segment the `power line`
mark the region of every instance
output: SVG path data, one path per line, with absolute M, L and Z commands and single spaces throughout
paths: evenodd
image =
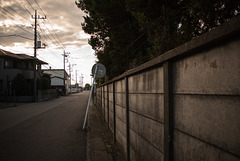
M 49 22 L 51 21 L 48 21 L 48 18 L 47 20 L 52 29 L 56 36 L 53 35 L 47 26 L 43 21 L 43 23 L 48 32 L 59 46 L 64 50 L 66 49 L 64 48 L 63 44 L 59 44 L 62 43 L 63 42 L 59 41 L 60 40 L 56 34 L 53 28 Z M 59 40 L 57 40 L 57 39 L 58 39 Z M 60 43 L 59 43 L 59 42 L 60 42 Z
M 19 37 L 30 40 L 34 40 L 30 38 L 29 38 L 16 34 L 12 35 L 0 35 L 0 37 L 13 37 L 11 36 Z
M 62 46 L 56 39 L 51 32 L 47 27 L 43 21 L 43 24 L 45 27 L 49 34 L 50 35 L 52 35 L 50 36 L 54 39 L 51 40 L 54 40 L 53 42 L 57 43 L 63 50 L 65 50 L 63 46 L 62 48 Z M 48 36 L 50 39 L 52 39 L 51 38 Z M 48 34 L 47 33 L 47 35 L 48 35 Z
M 17 24 L 15 24 L 16 25 L 16 27 L 20 28 L 21 29 L 31 34 L 33 33 L 27 30 Z M 9 17 L 11 20 L 13 20 L 14 22 L 17 22 L 17 21 L 15 21 L 15 19 L 11 17 Z M 5 19 L 9 19 L 6 17 L 6 14 L 5 15 L 2 14 L 2 15 Z M 15 16 L 12 16 L 15 17 Z M 2 12 L 3 13 L 3 12 Z
M 49 42 L 49 44 L 47 39 L 50 39 L 48 40 L 53 41 L 43 29 L 40 27 L 40 29 L 43 33 L 44 31 L 43 38 L 45 38 L 45 40 L 44 41 L 48 43 L 46 44 L 48 44 L 53 48 L 55 47 L 53 47 L 51 42 Z M 51 54 L 52 53 L 54 57 L 59 58 L 59 57 L 61 55 L 57 54 L 51 50 L 49 49 L 51 48 L 47 49 L 49 48 L 46 49 L 50 50 Z M 53 43 L 54 43 L 55 42 L 53 42 Z
M 21 3 L 20 4 L 19 0 L 17 0 L 20 5 L 28 12 L 30 16 L 32 15 L 30 11 Z
M 19 16 L 26 20 L 26 21 L 30 21 L 24 17 L 20 14 L 14 9 L 12 7 L 8 6 L 9 8 Z
M 31 4 L 28 0 L 25 0 L 31 7 L 33 10 L 34 11 L 35 10 Z
M 62 41 L 60 39 L 56 33 L 51 23 L 50 20 L 47 19 L 47 21 L 49 24 L 51 26 L 52 30 L 60 43 L 58 43 L 59 45 L 62 46 L 62 47 L 65 50 L 65 48 L 64 48 Z M 46 15 L 45 13 L 37 1 L 37 0 L 34 0 L 37 5 L 43 13 L 44 15 Z M 55 38 L 54 38 L 55 39 Z M 61 44 L 60 44 L 61 43 Z
M 40 21 L 41 24 L 45 26 L 45 27 L 46 28 L 42 29 L 39 24 L 40 29 L 39 34 L 40 35 L 41 33 L 43 37 L 42 38 L 46 40 L 49 45 L 54 48 L 53 44 L 57 46 L 58 46 L 64 50 L 65 49 L 62 42 L 56 33 L 50 21 L 51 20 L 47 20 L 48 24 L 47 25 L 43 22 L 45 21 Z M 0 11 L 2 12 L 1 15 L 3 15 L 4 18 L 13 20 L 13 21 L 16 26 L 17 27 L 31 34 L 31 35 L 34 33 L 30 32 L 23 27 L 24 26 L 23 22 L 25 21 L 29 23 L 29 21 L 24 17 L 20 14 L 18 13 L 16 9 L 10 6 L 9 6 Z M 26 0 L 24 1 L 27 3 L 21 2 L 18 0 L 17 1 L 21 6 L 22 9 L 25 10 L 25 14 L 27 11 L 27 14 L 32 15 L 30 11 L 27 8 L 28 4 L 30 6 L 33 11 L 34 9 L 34 8 L 30 1 Z M 30 40 L 34 40 L 33 39 L 17 34 L 13 34 L 9 35 L 1 35 L 0 37 L 10 37 L 14 36 L 19 37 Z M 49 48 L 48 51 L 48 52 L 52 53 L 52 56 L 58 59 L 60 59 L 61 55 L 55 53 L 55 51 Z M 35 1 L 37 5 L 44 14 L 45 14 L 43 10 L 40 6 L 36 0 Z M 18 22 L 19 17 L 23 18 L 22 19 L 22 21 Z M 32 25 L 31 28 L 33 28 Z M 50 30 L 51 27 L 52 30 Z
M 127 48 L 134 44 L 137 40 L 141 38 L 146 32 L 147 31 L 144 32 L 139 36 L 132 42 L 129 44 Z
M 42 9 L 36 0 L 34 0 L 37 5 L 43 13 L 45 15 L 44 11 Z
M 16 17 L 14 15 L 4 8 L 1 9 L 8 13 L 14 17 Z
M 16 22 L 19 22 L 19 17 L 24 18 L 22 19 L 27 20 L 25 22 L 29 23 L 29 20 L 24 17 L 20 14 L 14 9 L 12 7 L 8 6 L 8 9 L 9 7 L 11 11 L 12 10 L 15 14 L 11 13 L 7 8 L 2 8 L 2 10 L 0 10 L 3 14 L 4 12 L 4 17 L 6 18 L 5 14 L 6 15 L 9 15 L 13 17 L 9 17 Z M 16 14 L 18 15 L 16 17 L 15 13 Z M 21 20 L 20 23 L 23 23 Z

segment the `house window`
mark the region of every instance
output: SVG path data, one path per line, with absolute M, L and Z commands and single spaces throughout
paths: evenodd
M 9 60 L 5 60 L 4 64 L 4 68 L 7 68 L 8 69 L 13 67 L 13 62 Z
M 25 62 L 17 62 L 17 69 L 27 69 L 27 63 Z

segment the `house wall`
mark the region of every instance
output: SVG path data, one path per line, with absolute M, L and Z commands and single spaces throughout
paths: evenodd
M 0 95 L 6 95 L 6 93 L 8 89 L 8 81 L 13 81 L 14 78 L 19 74 L 23 74 L 26 79 L 33 79 L 34 75 L 34 71 L 31 68 L 32 65 L 31 62 L 23 62 L 6 58 L 0 58 L 0 79 L 2 83 L 2 88 L 0 88 Z M 16 65 L 9 68 L 5 68 L 4 64 L 5 60 L 11 61 L 13 65 L 14 64 Z M 37 74 L 37 78 L 40 78 L 40 76 L 41 75 Z
M 50 76 L 51 78 L 51 85 L 56 86 L 64 85 L 64 82 L 63 77 L 64 79 L 63 71 L 51 70 L 44 70 L 44 73 L 52 75 Z
M 46 73 L 52 75 L 50 76 L 51 78 L 51 86 L 56 86 L 60 87 L 60 86 L 64 87 L 64 72 L 65 74 L 65 79 L 66 77 L 65 84 L 66 94 L 70 93 L 70 79 L 68 75 L 62 70 L 43 70 L 45 74 Z
M 101 86 L 97 90 L 97 104 L 109 128 L 113 133 L 115 140 L 122 148 L 127 160 L 136 161 L 145 161 L 149 160 L 168 161 L 172 160 L 177 161 L 227 161 L 240 161 L 240 68 L 240 16 L 214 30 L 176 48 L 136 68 L 132 69 Z
M 2 91 L 0 91 L 0 95 L 5 93 L 7 89 L 8 85 L 8 81 L 13 81 L 14 78 L 19 74 L 23 74 L 26 79 L 33 79 L 33 71 L 29 70 L 13 69 L 5 69 L 1 71 L 0 70 L 1 75 L 0 76 L 0 80 L 2 80 L 3 86 Z
M 64 80 L 59 78 L 51 78 L 51 85 L 54 86 L 63 86 L 64 84 Z

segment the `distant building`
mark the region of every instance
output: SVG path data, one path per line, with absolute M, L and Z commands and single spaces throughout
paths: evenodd
M 70 92 L 70 77 L 64 69 L 44 69 L 43 72 L 45 74 L 49 74 L 51 79 L 51 88 L 54 89 L 58 89 L 59 93 L 62 95 L 68 95 Z M 65 78 L 64 76 L 65 73 Z
M 36 78 L 38 79 L 42 77 L 41 66 L 43 64 L 47 64 L 47 63 L 31 56 L 24 54 L 15 54 L 11 52 L 0 49 L 0 96 L 0 100 L 4 101 L 5 97 L 3 96 L 12 96 L 14 91 L 14 87 L 12 83 L 16 76 L 20 74 L 27 82 L 29 87 L 29 91 L 25 94 L 28 95 L 33 95 L 33 89 L 32 84 L 34 77 L 34 61 L 36 60 L 37 67 Z

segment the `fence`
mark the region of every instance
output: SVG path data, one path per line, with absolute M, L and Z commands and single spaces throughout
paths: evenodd
M 58 89 L 50 89 L 46 90 L 38 90 L 38 94 L 37 99 L 38 101 L 42 101 L 50 99 L 57 98 L 58 96 Z
M 127 161 L 192 161 L 240 161 L 240 51 L 240 16 L 225 24 L 160 56 L 136 68 L 132 69 L 97 88 L 97 104 L 109 128 L 113 133 L 114 137 L 114 141 L 120 144 L 125 154 Z

